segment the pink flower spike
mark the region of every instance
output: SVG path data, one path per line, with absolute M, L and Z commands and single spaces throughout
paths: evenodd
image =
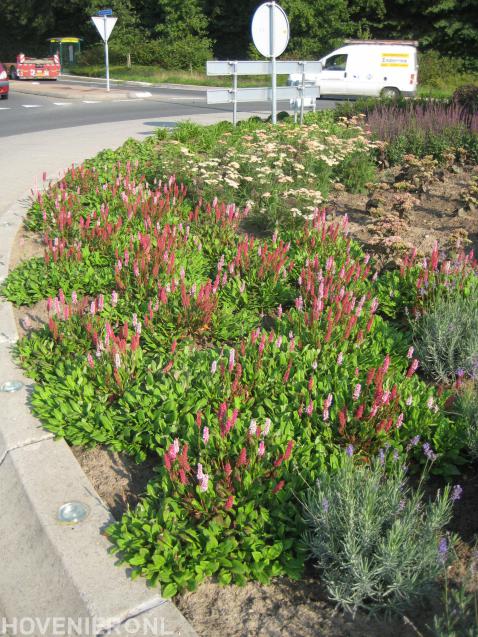
M 203 468 L 201 463 L 198 463 L 197 468 L 197 479 L 200 481 L 204 477 Z
M 355 386 L 353 394 L 353 400 L 356 401 L 359 399 L 361 392 L 361 384 L 359 383 L 358 382 Z
M 235 362 L 235 350 L 233 349 L 231 349 L 229 355 L 229 372 L 232 372 L 234 368 Z
M 410 359 L 412 359 L 414 351 L 414 347 L 412 345 L 408 350 L 407 354 L 407 358 Z
M 206 425 L 203 429 L 203 440 L 205 444 L 207 444 L 209 440 L 209 434 L 210 436 L 209 429 Z
M 265 444 L 263 440 L 261 440 L 259 444 L 258 451 L 258 453 L 259 457 L 263 457 L 265 452 Z
M 208 488 L 209 478 L 208 474 L 204 474 L 202 477 L 200 484 L 201 491 L 206 492 Z

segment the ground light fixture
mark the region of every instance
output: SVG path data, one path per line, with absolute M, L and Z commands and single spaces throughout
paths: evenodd
M 64 524 L 77 524 L 85 520 L 89 513 L 89 507 L 81 502 L 75 501 L 67 502 L 60 506 L 57 513 L 57 521 Z
M 19 391 L 24 385 L 24 383 L 18 380 L 9 380 L 4 382 L 4 383 L 0 385 L 0 391 L 6 393 L 11 393 Z

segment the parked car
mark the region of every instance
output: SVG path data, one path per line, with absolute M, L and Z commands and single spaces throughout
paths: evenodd
M 7 73 L 1 62 L 0 65 L 0 99 L 8 99 L 9 91 L 9 83 Z
M 373 40 L 365 41 L 349 40 L 344 45 L 319 60 L 322 64 L 322 71 L 318 74 L 305 74 L 305 84 L 309 86 L 319 86 L 320 97 L 345 98 L 364 96 L 396 98 L 400 96 L 410 97 L 416 95 L 418 70 L 417 57 L 417 41 L 401 41 Z M 289 75 L 288 85 L 298 85 L 303 78 L 299 75 Z

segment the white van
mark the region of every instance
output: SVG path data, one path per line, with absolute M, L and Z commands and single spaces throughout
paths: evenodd
M 359 40 L 347 40 L 345 45 L 319 60 L 322 64 L 322 71 L 318 74 L 306 74 L 305 79 L 306 86 L 317 85 L 320 91 L 320 97 L 345 98 L 364 96 L 395 98 L 401 96 L 416 96 L 418 66 L 417 61 L 417 41 Z M 287 85 L 296 85 L 302 81 L 302 75 L 289 75 Z

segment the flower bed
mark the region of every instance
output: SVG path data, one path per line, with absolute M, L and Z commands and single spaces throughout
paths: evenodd
M 374 170 L 370 143 L 359 126 L 335 123 L 325 114 L 322 122 L 299 128 L 286 123 L 274 128 L 252 121 L 236 129 L 223 125 L 202 129 L 189 124 L 141 144 L 130 141 L 116 152 L 108 151 L 65 174 L 64 178 L 34 199 L 25 225 L 43 236 L 45 256 L 22 263 L 3 283 L 2 293 L 16 304 L 30 304 L 45 298 L 49 315 L 48 325 L 19 341 L 16 355 L 36 383 L 31 406 L 46 428 L 74 445 L 103 444 L 141 460 L 157 458 L 157 472 L 140 504 L 108 531 L 115 548 L 136 574 L 162 585 L 163 596 L 194 588 L 213 574 L 222 583 L 266 582 L 278 575 L 300 578 L 307 552 L 300 499 L 321 472 L 332 472 L 343 464 L 345 452 L 362 465 L 387 449 L 387 464 L 409 455 L 414 471 L 432 461 L 434 473 L 450 477 L 463 461 L 463 428 L 443 409 L 451 390 L 430 386 L 418 374 L 411 333 L 396 324 L 405 311 L 426 311 L 440 289 L 466 287 L 476 276 L 475 261 L 461 253 L 454 262 L 439 261 L 437 249 L 422 263 L 412 255 L 397 273 L 380 274 L 370 258 L 348 235 L 347 218 L 329 222 L 324 210 L 318 210 L 332 183 L 341 183 L 350 190 L 361 190 Z

